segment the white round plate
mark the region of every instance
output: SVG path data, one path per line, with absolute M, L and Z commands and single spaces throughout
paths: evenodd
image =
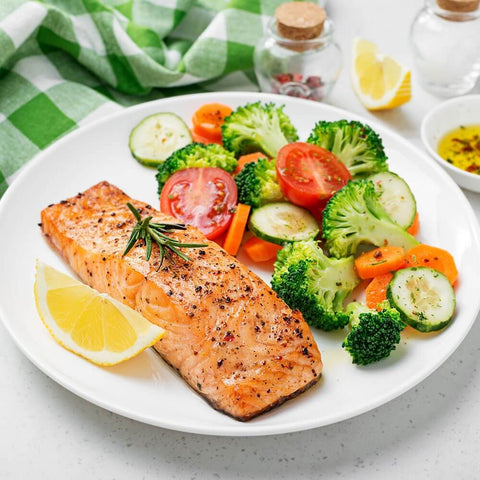
M 118 186 L 131 196 L 158 205 L 155 171 L 139 164 L 131 157 L 128 147 L 128 133 L 144 117 L 160 111 L 175 112 L 189 123 L 193 112 L 204 103 L 216 101 L 236 106 L 261 99 L 287 105 L 285 110 L 299 130 L 301 139 L 305 139 L 316 121 L 323 119 L 358 118 L 344 111 L 322 104 L 285 97 L 245 93 L 212 93 L 171 98 L 136 106 L 74 132 L 55 144 L 32 161 L 15 181 L 0 203 L 0 211 L 2 264 L 0 270 L 0 315 L 6 328 L 23 352 L 44 372 L 66 388 L 93 403 L 124 416 L 150 424 L 176 430 L 206 434 L 239 436 L 275 434 L 303 430 L 325 425 L 349 418 L 383 404 L 411 388 L 438 368 L 457 347 L 468 332 L 478 313 L 480 297 L 477 290 L 480 267 L 480 246 L 477 221 L 469 204 L 457 186 L 436 163 L 397 135 L 377 125 L 372 125 L 382 136 L 392 170 L 406 179 L 416 197 L 421 221 L 420 241 L 448 249 L 454 255 L 460 274 L 457 290 L 457 315 L 449 327 L 437 334 L 419 334 L 407 329 L 400 346 L 388 359 L 364 368 L 352 365 L 349 356 L 340 348 L 345 331 L 329 333 L 314 332 L 323 357 L 324 373 L 320 382 L 304 394 L 247 423 L 242 423 L 214 410 L 198 395 L 151 349 L 129 361 L 114 367 L 98 367 L 65 350 L 54 341 L 39 319 L 33 299 L 34 265 L 36 257 L 70 274 L 69 269 L 42 237 L 38 224 L 41 208 L 71 196 L 104 179 Z M 268 281 L 270 271 L 249 265 Z

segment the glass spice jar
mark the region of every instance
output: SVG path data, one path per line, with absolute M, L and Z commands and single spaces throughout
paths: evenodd
M 327 17 L 324 9 L 311 2 L 290 2 L 278 7 L 267 28 L 266 34 L 256 46 L 254 56 L 255 72 L 262 91 L 309 99 L 319 101 L 323 100 L 328 94 L 340 75 L 342 67 L 342 53 L 339 46 L 335 42 L 333 37 L 334 29 L 333 23 Z
M 480 19 L 479 0 L 425 0 L 424 6 L 417 15 L 412 24 L 410 37 L 412 46 L 415 70 L 422 85 L 427 90 L 434 94 L 447 97 L 465 94 L 474 87 L 480 75 Z

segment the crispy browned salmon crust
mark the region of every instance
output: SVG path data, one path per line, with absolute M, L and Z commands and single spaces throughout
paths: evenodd
M 207 243 L 208 247 L 183 250 L 192 260 L 187 262 L 176 256 L 170 262 L 167 258 L 159 270 L 159 252 L 155 245 L 150 262 L 145 261 L 145 246 L 139 242 L 126 256 L 122 255 L 136 220 L 125 204 L 130 201 L 143 215 L 152 215 L 157 222 L 177 222 L 173 218 L 159 212 L 143 202 L 133 200 L 116 187 L 105 181 L 76 196 L 45 208 L 41 213 L 41 225 L 44 234 L 84 282 L 101 292 L 108 294 L 137 310 L 149 320 L 167 330 L 167 334 L 154 346 L 163 358 L 178 371 L 183 378 L 215 408 L 239 420 L 248 420 L 304 391 L 317 382 L 322 370 L 321 356 L 310 330 L 300 313 L 292 310 L 256 275 L 193 227 L 172 233 L 173 237 L 188 243 Z

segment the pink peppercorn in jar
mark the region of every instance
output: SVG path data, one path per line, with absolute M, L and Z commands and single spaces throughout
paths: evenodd
M 342 54 L 340 49 L 333 39 L 333 23 L 327 17 L 324 9 L 312 2 L 292 2 L 284 4 L 277 8 L 275 15 L 268 25 L 266 34 L 255 48 L 254 62 L 256 75 L 262 91 L 274 93 L 320 101 L 326 97 L 339 77 L 342 67 Z

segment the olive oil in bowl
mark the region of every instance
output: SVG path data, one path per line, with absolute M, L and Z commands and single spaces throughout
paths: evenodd
M 449 163 L 454 166 L 467 172 L 480 175 L 480 124 L 461 126 L 449 132 L 442 137 L 438 144 L 438 154 Z

